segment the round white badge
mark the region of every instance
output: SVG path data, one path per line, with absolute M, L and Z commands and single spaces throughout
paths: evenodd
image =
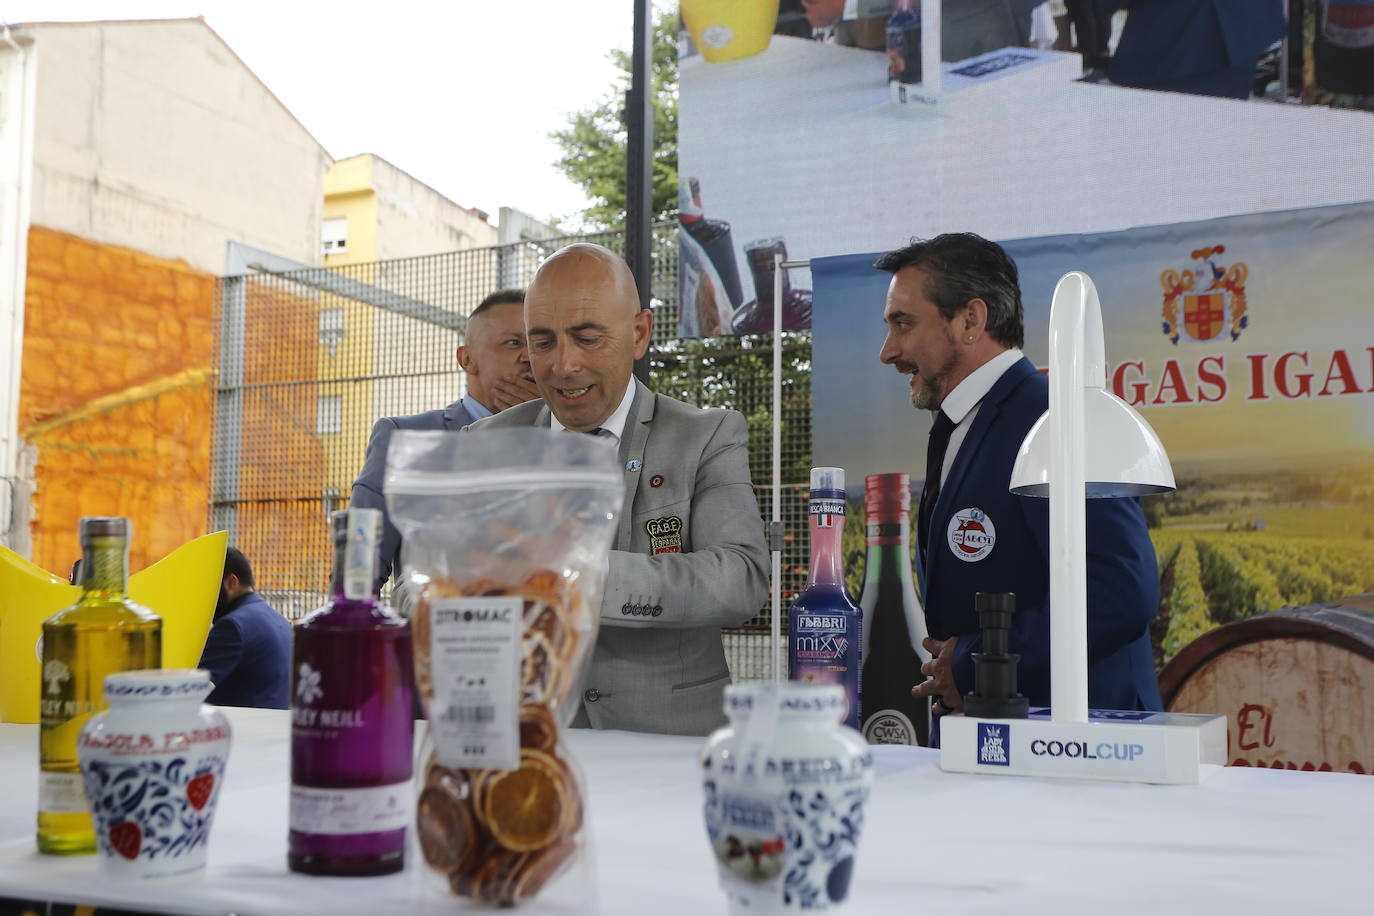
M 701 44 L 713 49 L 721 49 L 730 44 L 734 37 L 733 31 L 730 27 L 723 25 L 713 25 L 704 29 L 701 34 Z
M 947 531 L 947 539 L 951 552 L 958 558 L 966 562 L 976 562 L 986 557 L 994 548 L 996 536 L 995 526 L 989 516 L 976 507 L 958 510 L 950 520 Z

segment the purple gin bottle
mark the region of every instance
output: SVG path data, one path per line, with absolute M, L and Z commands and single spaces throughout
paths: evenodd
M 412 811 L 413 660 L 409 624 L 380 603 L 373 587 L 381 517 L 378 510 L 358 508 L 332 513 L 334 552 L 331 603 L 308 616 L 294 627 L 291 683 L 292 711 L 291 782 L 288 866 L 293 871 L 322 875 L 366 876 L 391 873 L 403 869 L 407 827 Z

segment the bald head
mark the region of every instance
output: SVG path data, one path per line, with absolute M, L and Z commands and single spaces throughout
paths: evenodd
M 539 391 L 561 424 L 581 432 L 599 427 L 617 408 L 629 384 L 635 359 L 646 353 L 652 327 L 652 312 L 641 310 L 635 281 L 624 259 L 608 249 L 595 244 L 577 243 L 556 251 L 540 266 L 526 292 L 525 317 L 532 366 Z
M 575 292 L 595 290 L 602 301 L 620 311 L 628 318 L 641 309 L 637 287 L 631 271 L 622 257 L 606 247 L 590 243 L 575 243 L 560 249 L 546 259 L 537 270 L 526 296 L 547 286 L 552 293 L 566 296 Z

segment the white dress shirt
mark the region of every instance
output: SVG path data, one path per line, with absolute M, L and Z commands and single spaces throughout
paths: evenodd
M 618 407 L 599 427 L 604 430 L 616 439 L 617 444 L 621 440 L 631 407 L 635 388 L 633 375 L 627 382 L 625 391 Z M 551 428 L 555 430 L 565 430 L 566 428 L 558 419 L 551 409 L 550 412 Z
M 1013 348 L 1004 351 L 975 370 L 947 394 L 939 409 L 943 411 L 955 424 L 946 450 L 940 478 L 942 486 L 979 409 L 981 401 L 1006 371 L 1023 357 L 1023 352 Z

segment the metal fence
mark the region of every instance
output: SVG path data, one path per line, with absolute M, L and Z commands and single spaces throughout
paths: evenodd
M 462 377 L 454 357 L 464 319 L 485 295 L 497 289 L 525 286 L 541 260 L 571 241 L 592 241 L 623 251 L 623 234 L 614 232 L 466 250 L 429 256 L 335 267 L 278 272 L 254 272 L 220 280 L 216 326 L 218 363 L 210 510 L 211 530 L 223 528 L 253 564 L 260 592 L 289 618 L 296 619 L 325 602 L 330 563 L 327 513 L 346 506 L 373 424 L 378 417 L 415 413 L 449 404 L 461 393 Z M 764 519 L 771 513 L 771 335 L 678 339 L 677 224 L 656 225 L 651 296 L 655 320 L 649 379 L 651 389 L 697 405 L 738 409 L 749 423 L 751 471 Z M 788 534 L 783 560 L 783 606 L 803 585 L 807 563 L 806 490 L 810 456 L 810 332 L 784 333 L 783 516 Z M 725 632 L 727 656 L 738 680 L 769 675 L 767 606 L 745 626 Z

